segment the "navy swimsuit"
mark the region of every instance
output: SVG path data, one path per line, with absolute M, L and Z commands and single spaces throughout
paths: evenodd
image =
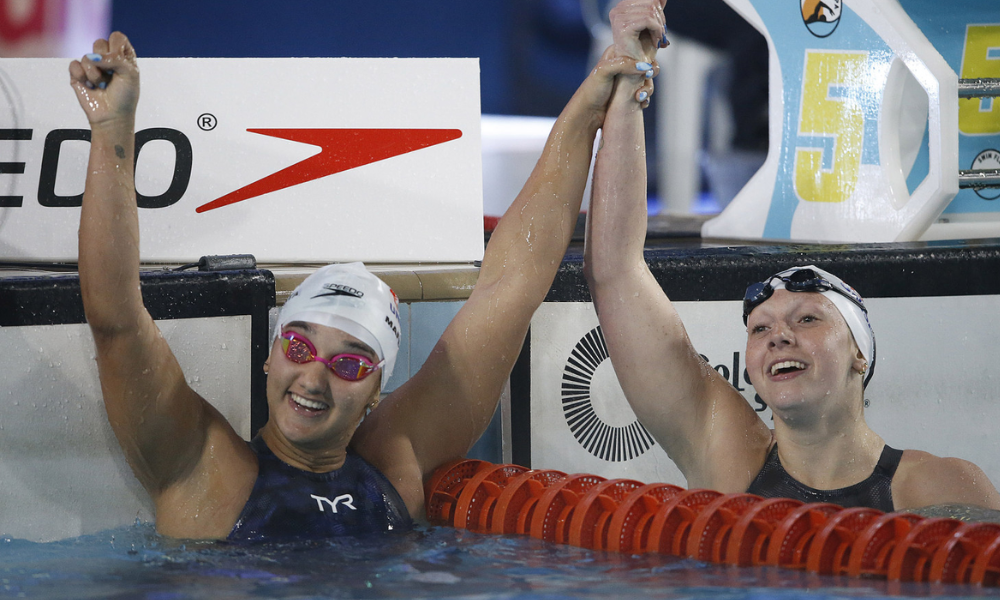
M 781 465 L 775 443 L 763 467 L 746 492 L 768 498 L 792 498 L 808 503 L 820 502 L 837 504 L 846 508 L 855 507 L 869 507 L 885 512 L 894 511 L 891 490 L 892 480 L 904 451 L 894 449 L 885 444 L 875 469 L 867 479 L 854 485 L 834 490 L 820 490 L 809 487 L 792 478 Z
M 252 492 L 228 538 L 232 541 L 246 541 L 267 539 L 322 538 L 341 536 L 355 536 L 387 531 L 406 530 L 412 527 L 412 521 L 404 503 L 397 491 L 383 474 L 359 456 L 349 451 L 343 467 L 329 473 L 316 473 L 300 470 L 283 462 L 272 453 L 260 436 L 248 443 L 258 457 L 259 471 Z

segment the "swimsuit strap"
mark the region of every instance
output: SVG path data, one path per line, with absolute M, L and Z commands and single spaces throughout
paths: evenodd
M 899 465 L 904 451 L 892 448 L 885 443 L 875 470 L 879 470 L 891 479 L 894 475 Z
M 903 452 L 884 445 L 879 461 L 870 476 L 857 484 L 834 490 L 820 490 L 805 485 L 791 477 L 781 464 L 777 449 L 777 444 L 773 444 L 763 467 L 746 491 L 767 498 L 779 497 L 797 499 L 806 503 L 817 502 L 833 503 L 846 507 L 864 506 L 888 512 L 894 511 L 891 491 L 891 484 Z

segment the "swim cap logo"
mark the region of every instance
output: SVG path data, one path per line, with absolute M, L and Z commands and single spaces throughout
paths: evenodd
M 862 306 L 864 306 L 864 302 L 862 297 L 851 286 L 841 281 L 839 284 L 844 291 L 852 298 L 856 301 Z
M 654 441 L 646 429 L 636 420 L 625 426 L 613 426 L 603 421 L 594 408 L 591 396 L 592 381 L 599 366 L 609 358 L 602 330 L 599 325 L 582 337 L 572 351 L 564 369 L 561 393 L 564 416 L 575 439 L 593 456 L 611 462 L 621 462 L 637 458 L 653 445 Z
M 400 333 L 395 323 L 391 320 L 389 316 L 385 316 L 385 322 L 391 330 L 395 335 L 397 342 L 400 340 Z
M 800 4 L 803 21 L 810 32 L 817 37 L 826 37 L 832 34 L 839 23 L 842 12 L 842 0 L 800 0 Z
M 329 296 L 351 296 L 357 298 L 362 298 L 365 294 L 361 291 L 346 285 L 333 283 L 327 283 L 323 285 L 323 289 L 328 290 L 328 292 L 315 295 L 313 298 L 317 298 Z
M 993 149 L 989 149 L 981 152 L 977 155 L 972 164 L 971 168 L 975 170 L 989 170 L 1000 169 L 1000 151 Z M 993 188 L 987 188 L 977 189 L 973 188 L 976 194 L 985 200 L 996 200 L 1000 195 L 1000 190 Z

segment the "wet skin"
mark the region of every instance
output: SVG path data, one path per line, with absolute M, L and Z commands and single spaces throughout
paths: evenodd
M 270 448 L 285 462 L 302 469 L 319 472 L 332 470 L 342 466 L 347 446 L 364 415 L 367 407 L 378 401 L 380 388 L 381 371 L 376 372 L 358 381 L 347 381 L 334 374 L 327 366 L 317 361 L 301 364 L 289 360 L 283 353 L 280 339 L 276 339 L 265 367 L 268 374 L 267 389 L 269 421 L 261 432 Z M 304 322 L 292 322 L 283 329 L 306 336 L 314 345 L 319 356 L 327 359 L 342 353 L 360 354 L 377 363 L 378 359 L 374 351 L 356 338 L 338 329 Z
M 597 131 L 602 126 L 612 91 L 626 89 L 629 104 L 649 99 L 651 79 L 623 84 L 614 77 L 639 71 L 635 58 L 617 56 L 610 48 L 558 118 L 537 166 L 490 239 L 474 289 L 419 371 L 397 390 L 357 428 L 367 405 L 379 400 L 379 373 L 357 382 L 342 381 L 321 364 L 291 364 L 276 345 L 271 351 L 267 392 L 270 420 L 260 432 L 268 446 L 282 461 L 301 469 L 327 473 L 342 466 L 348 444 L 391 481 L 415 519 L 424 516 L 423 481 L 441 465 L 465 455 L 488 425 L 536 308 L 545 298 L 576 223 Z M 134 51 L 125 36 L 117 32 L 93 45 L 94 55 L 70 63 L 71 83 L 91 126 L 90 155 L 80 223 L 80 278 L 85 313 L 95 339 L 103 394 L 108 417 L 131 468 L 156 505 L 157 531 L 173 537 L 226 538 L 251 492 L 257 476 L 257 458 L 223 415 L 188 385 L 179 364 L 142 303 L 139 282 L 139 232 L 134 183 L 135 110 L 139 91 L 139 75 Z M 356 341 L 333 330 L 300 326 L 324 359 L 343 352 L 375 356 Z
M 755 309 L 748 318 L 747 363 L 751 381 L 757 391 L 773 410 L 790 416 L 808 410 L 826 413 L 844 398 L 860 400 L 862 389 L 859 373 L 864 361 L 844 319 L 832 302 L 821 294 L 777 290 L 773 296 Z

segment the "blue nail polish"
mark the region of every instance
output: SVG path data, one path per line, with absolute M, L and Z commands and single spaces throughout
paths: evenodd
M 100 62 L 102 59 L 101 55 L 96 53 L 89 53 L 84 56 L 93 62 Z
M 645 76 L 648 80 L 648 78 L 652 78 L 654 76 L 654 72 L 652 69 L 647 71 L 646 70 Z
M 93 83 L 88 80 L 89 81 L 85 81 L 84 84 L 87 88 L 92 89 L 94 89 L 94 87 Z
M 637 62 L 636 65 L 636 70 L 641 71 L 648 71 L 648 70 L 652 69 L 652 65 L 650 63 L 644 62 Z
M 638 100 L 640 102 L 642 102 L 646 100 L 648 96 L 647 92 L 643 91 L 641 91 L 639 95 Z
M 106 89 L 107 85 L 107 82 L 103 81 L 99 81 L 101 82 L 98 82 L 97 87 L 101 89 Z

